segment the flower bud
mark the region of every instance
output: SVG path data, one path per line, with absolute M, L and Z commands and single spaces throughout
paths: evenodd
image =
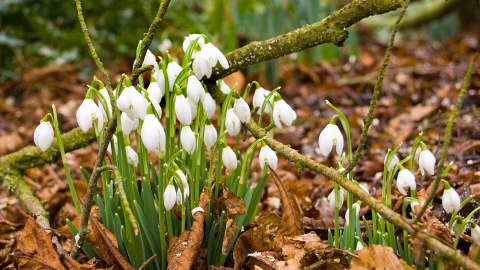
M 54 132 L 51 124 L 50 121 L 44 121 L 42 120 L 35 130 L 34 133 L 34 141 L 37 146 L 44 152 L 49 148 L 53 140 L 54 136 Z

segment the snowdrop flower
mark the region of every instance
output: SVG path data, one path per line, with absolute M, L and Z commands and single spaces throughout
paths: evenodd
M 138 118 L 136 118 L 133 120 L 128 117 L 127 113 L 123 112 L 121 113 L 121 117 L 122 131 L 127 135 L 129 134 L 138 127 Z
M 201 83 L 194 75 L 190 75 L 187 80 L 187 95 L 190 100 L 195 104 L 196 104 L 200 101 L 202 103 L 205 98 L 205 91 L 202 84 Z
M 237 136 L 240 132 L 241 128 L 241 124 L 240 120 L 236 114 L 234 112 L 233 108 L 229 108 L 226 113 L 225 126 L 228 134 L 229 134 L 232 136 Z
M 276 171 L 278 160 L 276 153 L 267 145 L 263 145 L 260 151 L 259 156 L 260 167 L 261 167 L 263 171 L 265 164 L 266 162 L 270 168 Z
M 434 169 L 436 160 L 434 155 L 433 155 L 431 151 L 428 150 L 423 142 L 420 142 L 421 146 L 421 152 L 419 158 L 419 166 L 421 171 L 422 177 L 424 174 L 426 170 L 430 175 L 434 175 Z
M 210 79 L 212 70 L 218 63 L 225 69 L 229 68 L 229 64 L 225 56 L 211 43 L 207 43 L 200 46 L 201 50 L 195 52 L 195 57 L 192 64 L 192 69 L 196 77 L 200 80 L 205 76 Z
M 112 112 L 111 101 L 107 91 L 106 88 L 103 88 L 99 90 L 99 92 L 105 100 L 107 106 L 108 112 L 108 116 L 103 106 L 100 101 L 99 99 L 98 104 L 98 105 L 104 117 L 110 117 L 112 116 Z M 113 95 L 115 96 L 115 91 L 114 89 Z
M 47 120 L 48 121 L 41 120 L 40 124 L 37 127 L 34 132 L 34 141 L 37 146 L 44 152 L 49 148 L 53 140 L 54 136 L 54 132 L 51 123 Z
M 341 188 L 339 188 L 339 196 L 337 197 L 335 193 L 335 189 L 334 188 L 330 194 L 329 194 L 327 198 L 332 209 L 335 209 L 335 207 L 341 208 L 343 204 L 344 200 L 344 190 Z
M 224 164 L 228 169 L 235 170 L 237 166 L 237 158 L 234 151 L 229 147 L 227 146 L 225 146 L 222 151 L 222 160 Z
M 86 133 L 92 126 L 92 121 L 98 120 L 97 131 L 102 130 L 103 126 L 103 115 L 100 109 L 95 102 L 91 99 L 84 99 L 82 103 L 78 109 L 76 113 L 76 118 L 80 128 Z
M 347 210 L 345 214 L 345 225 L 348 225 L 349 224 L 350 212 L 350 208 L 348 209 Z M 352 206 L 355 210 L 355 215 L 358 216 L 359 214 L 360 209 L 360 205 L 359 205 L 356 203 L 355 202 Z
M 224 94 L 228 95 L 230 93 L 231 89 L 224 81 L 225 80 L 220 80 L 220 84 L 219 88 Z
M 172 47 L 172 43 L 170 39 L 166 38 L 168 39 L 164 39 L 161 44 L 158 45 L 158 47 L 159 51 L 164 52 L 168 50 Z
M 466 226 L 463 226 L 463 221 L 461 218 L 462 217 L 457 216 L 457 220 L 453 222 L 452 226 L 452 230 L 453 230 L 455 234 L 458 234 L 461 226 L 462 228 L 462 232 L 459 234 L 463 234 L 465 231 L 466 230 Z
M 442 201 L 442 205 L 446 213 L 451 213 L 455 211 L 459 211 L 461 202 L 460 198 L 458 194 L 450 185 L 447 181 L 443 180 L 442 181 L 444 184 L 444 189 Z
M 235 114 L 239 118 L 241 122 L 246 123 L 250 122 L 251 115 L 249 106 L 248 105 L 244 99 L 237 93 L 235 93 L 235 100 L 233 109 Z
M 117 100 L 117 106 L 119 110 L 126 113 L 131 120 L 133 120 L 137 117 L 143 120 L 145 119 L 148 104 L 146 99 L 132 86 L 127 86 L 120 95 Z
M 175 204 L 176 200 L 176 191 L 174 186 L 172 185 L 174 184 L 169 184 L 165 190 L 164 193 L 164 204 L 165 208 L 167 211 L 172 209 Z
M 202 103 L 203 104 L 203 108 L 207 111 L 206 112 L 208 119 L 210 119 L 214 116 L 216 109 L 216 103 L 210 93 L 205 93 L 205 97 Z
M 130 147 L 132 146 L 126 146 L 126 154 L 128 163 L 136 167 L 138 166 L 138 156 L 136 152 Z
M 358 251 L 362 250 L 364 246 L 363 245 L 360 241 L 358 241 L 356 246 L 356 250 Z
M 178 64 L 176 62 L 172 61 L 167 65 L 167 69 L 166 69 L 168 77 L 170 91 L 172 91 L 174 87 L 174 83 L 179 74 L 182 70 L 182 67 Z
M 264 101 L 265 103 L 266 98 L 270 93 L 272 91 L 266 90 L 263 88 L 257 88 L 255 91 L 253 98 L 253 106 L 254 108 L 258 108 L 260 109 L 256 113 L 260 115 L 262 108 Z M 264 113 L 270 113 L 272 109 L 272 104 L 270 104 L 273 100 L 273 95 L 268 99 L 268 103 L 265 106 Z
M 183 126 L 182 129 L 180 138 L 181 140 L 182 145 L 186 152 L 191 155 L 195 151 L 196 147 L 196 141 L 195 136 L 193 132 L 190 127 L 191 126 Z
M 175 96 L 175 111 L 177 119 L 184 125 L 190 125 L 192 121 L 192 115 L 190 105 L 189 105 L 187 100 L 184 95 L 180 93 Z
M 400 172 L 398 173 L 397 180 L 397 187 L 401 194 L 405 195 L 406 197 L 407 193 L 407 190 L 405 190 L 406 186 L 413 190 L 416 190 L 416 186 L 415 177 L 410 171 L 404 168 L 400 165 L 398 165 L 400 169 Z
M 177 191 L 177 204 L 180 205 L 184 202 L 189 195 L 189 187 L 185 174 L 179 169 L 177 169 L 176 172 L 180 178 L 178 180 L 176 175 L 175 178 L 176 180 L 177 178 L 177 183 L 178 185 L 182 187 L 183 187 L 183 199 L 182 196 L 182 190 L 180 187 Z M 178 182 L 178 181 L 182 181 L 180 182 Z
M 336 146 L 336 153 L 340 156 L 342 155 L 344 142 L 342 133 L 338 127 L 335 123 L 335 119 L 336 115 L 332 117 L 330 122 L 322 131 L 319 136 L 319 143 L 320 153 L 325 156 L 328 156 L 332 150 L 333 146 Z
M 164 91 L 159 85 L 156 81 L 154 76 L 151 76 L 151 80 L 149 85 L 147 89 L 147 92 L 151 101 L 156 101 L 157 103 L 161 103 L 160 102 L 163 97 L 165 93 Z
M 474 224 L 473 226 L 472 224 L 471 235 L 473 241 L 476 245 L 480 245 L 480 227 L 476 224 Z
M 205 38 L 200 34 L 191 34 L 187 36 L 184 41 L 182 47 L 184 52 L 187 52 L 188 48 L 189 47 L 191 42 L 198 38 L 197 43 L 198 46 L 201 46 L 205 44 Z M 196 56 L 195 55 L 196 50 L 193 50 L 192 59 Z
M 145 116 L 145 120 L 142 126 L 141 135 L 141 139 L 147 150 L 153 151 L 159 156 L 165 152 L 166 135 L 164 129 L 157 118 L 153 114 L 149 114 Z
M 287 126 L 291 126 L 294 119 L 295 121 L 296 117 L 296 114 L 294 110 L 282 99 L 281 99 L 274 101 L 273 113 L 273 117 L 275 124 L 278 128 L 282 128 L 282 122 Z
M 112 139 L 114 143 L 114 148 L 117 154 L 118 152 L 118 148 L 117 137 L 118 136 L 114 135 L 113 134 Z M 107 148 L 108 153 L 112 154 L 111 142 L 110 142 Z
M 197 105 L 188 97 L 186 99 L 190 109 L 191 116 L 192 122 L 196 117 L 197 109 Z
M 150 65 L 154 67 L 154 70 L 159 70 L 159 67 L 157 62 L 156 59 L 155 55 L 149 50 L 147 50 L 147 52 L 144 58 L 144 60 L 143 64 Z
M 216 141 L 218 136 L 217 131 L 213 125 L 212 125 L 208 119 L 204 128 L 204 142 L 207 150 L 211 150 L 209 149 L 214 145 Z
M 387 167 L 387 171 L 389 171 L 399 162 L 399 158 L 395 155 L 390 159 L 390 161 Z M 384 161 L 384 165 L 387 160 L 387 155 L 386 154 Z

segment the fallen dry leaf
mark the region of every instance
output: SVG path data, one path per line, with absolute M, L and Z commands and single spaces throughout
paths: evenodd
M 396 146 L 400 143 L 404 142 L 410 135 L 414 131 L 413 122 L 410 114 L 405 113 L 401 113 L 401 114 L 391 119 L 386 128 L 385 133 L 392 142 L 392 145 Z
M 374 245 L 369 247 L 365 247 L 358 252 L 358 257 L 354 257 L 351 262 L 350 269 L 356 270 L 371 269 L 387 269 L 408 270 L 412 270 L 417 268 L 409 265 L 402 259 L 399 260 L 394 253 L 392 248 L 390 247 L 378 245 Z
M 243 233 L 237 240 L 235 244 L 233 252 L 234 262 L 235 265 L 234 268 L 237 269 L 243 264 L 249 254 L 273 250 L 274 246 L 273 241 L 274 233 L 271 231 L 269 226 L 264 224 L 260 224 L 260 226 L 249 230 Z
M 28 216 L 27 217 L 25 228 L 19 232 L 19 238 L 17 248 L 16 257 L 19 269 L 94 269 L 93 265 L 82 265 L 69 257 L 58 254 L 51 239 L 52 236 L 50 232 L 45 231 L 32 217 Z
M 191 269 L 196 257 L 203 239 L 204 233 L 204 228 L 205 212 L 201 211 L 197 211 L 194 216 L 194 219 L 190 230 L 183 231 L 173 244 L 169 246 L 167 253 L 168 269 L 183 269 L 187 270 Z M 209 202 L 209 194 L 207 188 L 205 187 L 202 192 L 198 206 L 205 209 Z

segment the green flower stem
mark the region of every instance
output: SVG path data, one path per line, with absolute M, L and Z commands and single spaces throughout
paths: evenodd
M 423 133 L 422 131 L 421 133 L 419 133 L 415 141 L 412 146 L 410 153 L 410 155 L 411 157 L 415 157 L 416 151 L 420 143 L 421 143 L 424 145 L 422 141 Z M 410 159 L 409 163 L 409 167 L 411 172 L 414 173 L 414 158 L 412 158 Z M 423 145 L 422 148 L 423 150 Z
M 68 165 L 68 162 L 66 157 L 65 150 L 63 144 L 62 138 L 59 127 L 58 122 L 58 118 L 56 108 L 53 104 L 52 106 L 53 114 L 53 123 L 55 134 L 57 140 L 58 146 L 62 160 L 62 161 L 65 171 L 70 192 L 71 192 L 72 198 L 77 214 L 81 214 L 82 212 L 80 204 L 73 182 Z
M 372 209 L 382 215 L 382 217 L 396 226 L 405 230 L 411 235 L 415 235 L 418 239 L 427 244 L 429 248 L 437 252 L 439 255 L 444 257 L 459 265 L 469 269 L 480 269 L 476 263 L 460 254 L 455 250 L 445 245 L 435 238 L 424 232 L 417 226 L 412 224 L 405 218 L 399 214 L 385 206 L 340 173 L 336 170 L 326 166 L 302 155 L 295 150 L 281 143 L 270 137 L 266 137 L 266 132 L 251 120 L 246 126 L 251 133 L 257 138 L 264 138 L 264 142 L 280 155 L 286 158 L 288 161 L 293 162 L 302 167 L 308 168 L 334 181 L 344 188 L 346 191 L 350 192 L 368 205 Z
M 138 225 L 136 221 L 135 217 L 130 207 L 128 199 L 123 186 L 123 182 L 122 177 L 118 169 L 114 171 L 115 177 L 115 182 L 116 182 L 120 197 L 121 202 L 124 208 L 130 222 L 131 222 L 134 232 L 135 235 L 139 234 L 138 233 Z
M 334 186 L 335 197 L 334 208 L 334 247 L 339 248 L 340 246 L 340 241 L 339 236 L 340 238 L 339 219 L 339 212 L 340 208 L 338 204 L 337 205 L 337 201 L 340 196 L 340 190 L 338 185 L 335 181 Z M 341 203 L 343 204 L 343 200 Z
M 440 158 L 438 162 L 438 166 L 437 171 L 442 172 L 444 168 L 444 164 L 447 158 L 448 152 L 450 145 L 451 141 L 452 131 L 455 119 L 459 112 L 461 108 L 466 91 L 470 84 L 472 74 L 474 70 L 475 63 L 478 56 L 478 51 L 473 58 L 466 73 L 462 87 L 457 98 L 457 101 L 453 110 L 450 116 L 446 127 L 442 146 Z M 436 195 L 436 190 L 438 189 L 442 176 L 438 173 L 434 182 L 430 193 L 425 203 L 419 212 L 413 220 L 414 224 L 418 222 L 427 209 L 430 202 L 432 202 Z

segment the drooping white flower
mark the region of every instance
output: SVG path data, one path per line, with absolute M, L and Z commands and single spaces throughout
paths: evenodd
M 180 205 L 184 202 L 189 195 L 189 187 L 185 174 L 179 169 L 177 169 L 176 172 L 180 178 L 179 180 L 175 175 L 175 179 L 177 180 L 177 184 L 182 187 L 183 187 L 183 199 L 182 196 L 182 188 L 179 188 L 177 191 L 177 204 Z
M 480 245 L 480 226 L 476 225 L 475 227 L 472 226 L 471 232 L 471 236 L 473 241 L 477 246 Z
M 274 121 L 277 128 L 282 128 L 282 122 L 287 126 L 291 126 L 292 122 L 296 119 L 296 114 L 294 110 L 282 99 L 274 101 L 273 117 Z
M 165 152 L 166 135 L 163 127 L 157 118 L 153 114 L 149 114 L 145 116 L 145 120 L 142 126 L 141 135 L 142 141 L 145 146 L 147 150 L 154 151 L 158 155 L 161 153 Z
M 195 104 L 196 104 L 200 101 L 202 103 L 205 98 L 205 91 L 202 84 L 201 83 L 194 75 L 192 75 L 188 77 L 187 82 L 187 95 L 190 100 Z
M 53 140 L 54 136 L 54 132 L 51 124 L 50 121 L 44 121 L 42 120 L 35 130 L 34 133 L 34 141 L 36 145 L 40 148 L 42 152 L 45 152 L 50 146 Z
M 203 107 L 206 111 L 207 116 L 210 120 L 214 115 L 216 110 L 216 103 L 210 93 L 205 93 L 205 97 L 203 103 L 202 101 Z
M 224 81 L 225 80 L 220 80 L 220 84 L 219 88 L 224 94 L 228 95 L 230 93 L 231 89 Z
M 327 198 L 332 209 L 335 209 L 336 205 L 339 208 L 341 208 L 343 204 L 344 200 L 344 190 L 341 188 L 339 188 L 339 196 L 337 197 L 335 193 L 335 189 L 334 188 L 330 194 L 329 194 Z
M 127 162 L 135 167 L 139 166 L 138 165 L 138 156 L 136 152 L 130 147 L 132 146 L 126 146 L 126 152 Z
M 192 69 L 196 77 L 200 80 L 205 76 L 210 79 L 212 70 L 218 63 L 225 69 L 229 68 L 229 64 L 225 56 L 211 43 L 205 43 L 207 44 L 200 45 L 201 49 L 200 51 L 196 51 L 194 59 L 192 65 Z
M 103 115 L 100 109 L 95 102 L 91 99 L 84 99 L 82 103 L 78 109 L 76 113 L 76 118 L 80 128 L 86 133 L 92 126 L 92 121 L 98 120 L 97 131 L 103 130 L 103 125 L 104 121 L 103 119 Z
M 118 98 L 117 101 L 117 108 L 123 112 L 127 113 L 128 117 L 133 120 L 137 117 L 144 120 L 147 110 L 147 104 L 148 106 L 147 100 L 132 86 L 130 86 L 125 88 Z
M 111 101 L 107 91 L 106 88 L 103 88 L 99 90 L 99 92 L 105 100 L 106 104 L 108 108 L 108 116 L 100 100 L 98 101 L 98 105 L 104 117 L 111 117 L 112 113 Z M 113 94 L 115 97 L 115 91 L 114 89 Z
M 151 81 L 147 89 L 147 92 L 151 101 L 155 101 L 158 103 L 160 103 L 164 95 L 164 90 L 162 90 L 156 81 Z
M 241 122 L 246 123 L 250 122 L 251 115 L 249 106 L 248 105 L 244 99 L 237 94 L 238 98 L 235 98 L 234 106 L 233 109 L 235 113 L 240 120 Z
M 422 148 L 419 158 L 419 165 L 422 176 L 424 175 L 425 171 L 426 171 L 431 175 L 435 174 L 434 173 L 435 164 L 436 160 L 435 157 L 432 153 L 432 152 L 428 150 L 423 142 L 421 142 L 421 150 Z
M 121 119 L 122 129 L 124 133 L 124 134 L 128 135 L 129 134 L 138 127 L 138 118 L 136 118 L 133 120 L 128 117 L 127 113 L 123 112 L 121 114 Z
M 185 38 L 183 43 L 182 46 L 184 52 L 187 52 L 188 47 L 189 47 L 191 42 L 198 38 L 197 45 L 201 46 L 205 44 L 205 40 L 203 36 L 200 34 L 191 34 L 186 37 Z M 194 50 L 192 55 L 192 59 L 195 58 L 195 54 L 196 50 Z
M 443 180 L 444 186 L 445 186 L 442 199 L 442 205 L 445 211 L 445 212 L 450 213 L 461 210 L 460 209 L 461 201 L 459 196 L 457 192 L 452 188 L 450 186 L 447 182 Z
M 192 121 L 192 118 L 191 109 L 189 105 L 187 100 L 183 94 L 179 94 L 175 96 L 175 111 L 177 119 L 183 124 L 186 125 L 190 125 Z
M 193 132 L 190 127 L 191 126 L 183 126 L 181 132 L 181 137 L 180 135 L 182 145 L 186 152 L 191 155 L 195 151 L 196 147 L 196 141 L 195 136 Z
M 356 250 L 358 251 L 362 250 L 364 246 L 363 245 L 360 241 L 358 241 L 356 246 Z
M 147 50 L 147 52 L 145 56 L 143 64 L 150 65 L 152 65 L 154 68 L 154 70 L 159 70 L 159 67 L 157 62 L 156 59 L 155 55 L 149 50 Z
M 182 67 L 174 61 L 169 63 L 168 63 L 166 71 L 168 76 L 169 86 L 170 91 L 173 91 L 173 88 L 175 80 L 178 76 L 181 71 L 182 71 Z
M 196 117 L 197 109 L 197 105 L 188 97 L 186 99 L 190 109 L 191 115 L 192 122 Z
M 268 165 L 271 169 L 276 170 L 278 161 L 278 158 L 276 154 L 268 145 L 264 145 L 260 150 L 259 157 L 260 166 L 263 171 L 265 164 L 269 164 Z
M 397 177 L 397 187 L 401 194 L 402 194 L 406 196 L 407 195 L 407 191 L 405 188 L 416 190 L 416 186 L 415 177 L 410 171 L 402 167 L 401 168 Z
M 227 146 L 223 148 L 222 153 L 222 160 L 226 168 L 227 167 L 229 169 L 235 170 L 237 166 L 237 158 L 234 151 L 231 148 Z
M 389 171 L 399 162 L 399 158 L 395 155 L 390 159 L 389 165 L 388 163 L 387 170 Z M 387 160 L 387 156 L 385 156 L 384 163 L 384 165 Z
M 452 225 L 452 229 L 456 235 L 460 233 L 459 232 L 461 226 L 462 228 L 462 232 L 460 234 L 464 234 L 465 230 L 466 230 L 466 226 L 463 226 L 463 222 L 465 221 L 461 220 L 457 220 L 455 221 L 454 221 Z
M 214 126 L 210 123 L 211 124 L 206 124 L 204 128 L 204 142 L 207 150 L 211 150 L 209 149 L 214 145 L 216 141 L 218 136 L 217 131 Z
M 172 209 L 175 204 L 176 200 L 176 191 L 174 186 L 170 184 L 169 184 L 165 190 L 164 193 L 164 204 L 165 208 L 167 211 Z
M 325 156 L 328 156 L 332 150 L 333 146 L 336 146 L 336 153 L 340 156 L 342 155 L 344 142 L 342 133 L 336 124 L 329 123 L 322 131 L 319 136 L 319 143 L 320 153 Z
M 225 126 L 228 134 L 232 136 L 236 136 L 240 133 L 241 129 L 241 122 L 237 115 L 234 113 L 233 108 L 229 108 L 226 113 Z
M 256 113 L 260 115 L 262 108 L 267 96 L 272 92 L 263 88 L 257 88 L 255 91 L 253 98 L 253 107 L 255 108 L 259 108 Z M 273 108 L 273 104 L 269 104 L 273 102 L 273 95 L 268 99 L 268 103 L 265 106 L 264 113 L 269 113 L 271 112 Z
M 348 225 L 349 224 L 350 212 L 350 208 L 348 208 L 345 214 L 345 225 Z M 359 215 L 360 207 L 357 203 L 355 203 L 351 206 L 355 209 L 355 215 L 357 216 Z

